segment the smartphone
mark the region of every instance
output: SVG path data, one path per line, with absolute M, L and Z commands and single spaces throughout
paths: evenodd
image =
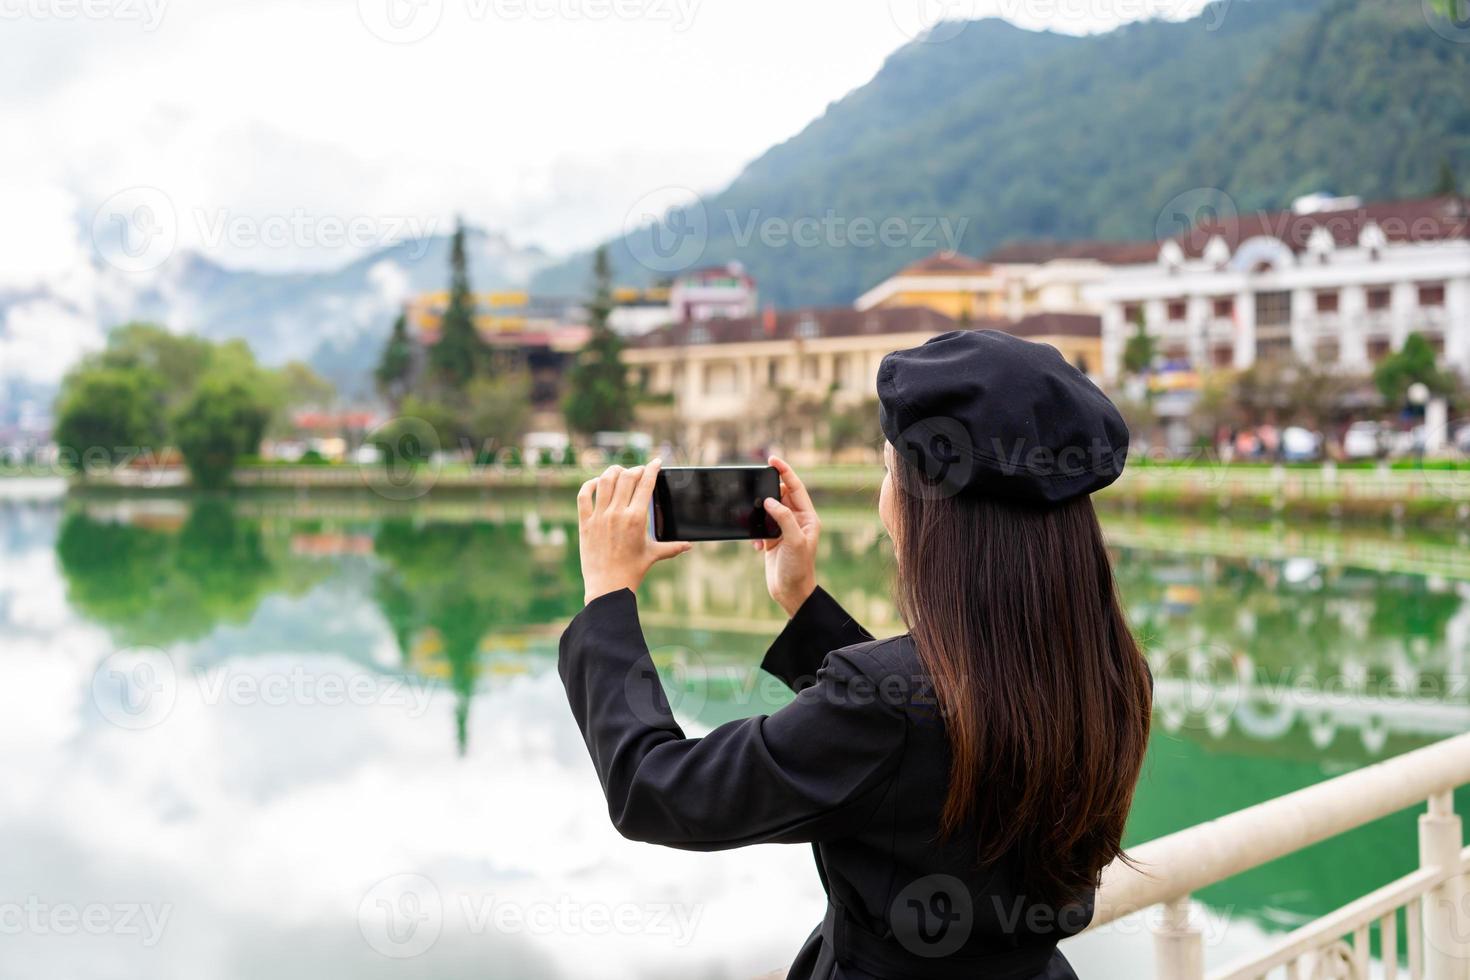
M 780 499 L 779 473 L 771 466 L 717 466 L 713 467 L 667 467 L 660 470 L 655 485 L 652 503 L 652 523 L 654 536 L 657 541 L 710 541 L 762 539 L 780 537 L 779 526 L 766 513 L 763 502 L 766 497 Z

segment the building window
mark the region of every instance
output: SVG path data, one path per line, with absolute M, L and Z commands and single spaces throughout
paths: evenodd
M 1163 354 L 1165 361 L 1170 364 L 1181 365 L 1187 365 L 1189 361 L 1187 346 L 1176 344 L 1168 346 L 1164 349 Z
M 1315 299 L 1316 312 L 1321 313 L 1337 313 L 1339 308 L 1339 293 L 1335 290 L 1325 290 L 1316 292 Z
M 780 365 L 779 361 L 773 358 L 767 362 L 767 385 L 771 388 L 776 388 L 780 382 Z
M 1179 322 L 1186 319 L 1187 311 L 1187 303 L 1183 300 L 1170 300 L 1167 305 L 1167 313 L 1169 321 L 1174 322 Z
M 1391 305 L 1391 290 L 1387 288 L 1374 288 L 1367 291 L 1367 309 L 1371 311 L 1381 311 L 1388 310 Z
M 1274 336 L 1258 337 L 1256 344 L 1256 360 L 1264 362 L 1284 362 L 1290 360 L 1292 353 L 1291 339 L 1288 335 L 1283 334 Z
M 818 337 L 820 333 L 818 322 L 814 317 L 804 315 L 798 323 L 796 330 L 797 337 L 803 339 L 812 339 Z
M 1367 342 L 1367 353 L 1370 361 L 1376 362 L 1381 360 L 1390 354 L 1391 346 L 1390 341 L 1386 338 L 1370 338 Z
M 1314 348 L 1316 362 L 1320 365 L 1336 364 L 1340 358 L 1340 345 L 1336 339 L 1322 339 L 1317 342 Z
M 1234 362 L 1234 344 L 1215 344 L 1212 349 L 1212 365 L 1217 368 L 1230 368 Z
M 1437 357 L 1443 357 L 1445 346 L 1445 339 L 1442 333 L 1434 332 L 1423 334 L 1427 341 Z
M 1143 322 L 1143 309 L 1141 304 L 1133 303 L 1128 303 L 1123 305 L 1123 317 L 1126 323 L 1131 325 L 1135 325 Z
M 1212 308 L 1214 317 L 1219 318 L 1231 318 L 1234 314 L 1234 301 L 1233 297 L 1218 297 L 1213 300 Z
M 1288 326 L 1291 320 L 1291 294 L 1287 291 L 1272 291 L 1270 292 L 1260 292 L 1255 295 L 1256 313 L 1256 323 L 1258 327 L 1267 326 Z
M 833 363 L 833 381 L 841 388 L 845 389 L 849 387 L 849 360 L 846 354 L 839 354 L 834 356 Z
M 1418 302 L 1421 307 L 1443 307 L 1445 303 L 1445 288 L 1443 283 L 1433 283 L 1431 284 L 1420 284 L 1418 288 Z
M 707 326 L 703 323 L 697 323 L 690 329 L 689 336 L 689 343 L 694 344 L 707 344 L 710 340 L 710 335 Z

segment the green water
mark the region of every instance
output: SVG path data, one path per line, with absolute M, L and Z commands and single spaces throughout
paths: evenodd
M 595 778 L 555 677 L 556 639 L 581 597 L 570 502 L 525 498 L 390 510 L 357 498 L 227 502 L 145 500 L 0 502 L 0 626 L 4 626 L 0 816 L 7 838 L 0 865 L 0 976 L 743 977 L 783 964 L 821 914 L 821 893 L 806 849 L 771 846 L 715 855 L 682 854 L 623 841 L 609 828 Z M 1105 518 L 1126 603 L 1159 679 L 1155 735 L 1128 836 L 1138 843 L 1470 729 L 1470 561 L 1463 541 L 1404 533 L 1218 524 L 1112 514 Z M 780 706 L 788 695 L 755 667 L 783 620 L 764 592 L 756 554 L 736 546 L 707 546 L 655 570 L 639 597 L 647 634 L 677 711 L 692 733 Z M 1414 815 L 1409 811 L 1214 887 L 1199 896 L 1213 913 L 1209 961 L 1219 962 L 1412 870 L 1416 859 Z M 889 549 L 868 511 L 852 505 L 827 512 L 820 579 L 874 633 L 898 632 L 888 597 Z M 1117 931 L 1083 938 L 1070 952 L 1084 977 L 1148 977 L 1147 937 Z M 68 920 L 66 908 L 94 915 L 93 927 Z

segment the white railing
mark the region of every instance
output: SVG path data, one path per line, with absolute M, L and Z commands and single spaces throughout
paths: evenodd
M 1280 974 L 1291 980 L 1369 980 L 1371 933 L 1379 931 L 1383 978 L 1394 980 L 1399 976 L 1399 935 L 1405 936 L 1409 980 L 1468 980 L 1470 959 L 1470 849 L 1464 849 L 1461 821 L 1453 810 L 1453 789 L 1470 783 L 1470 734 L 1465 734 L 1144 844 L 1130 852 L 1136 867 L 1117 861 L 1104 872 L 1091 929 L 1144 909 L 1162 905 L 1165 912 L 1155 934 L 1156 975 L 1162 980 L 1205 980 L 1203 934 L 1192 919 L 1190 897 L 1195 891 L 1427 800 L 1427 811 L 1419 817 L 1420 869 L 1282 937 L 1263 950 L 1208 974 L 1209 980 L 1256 980 Z

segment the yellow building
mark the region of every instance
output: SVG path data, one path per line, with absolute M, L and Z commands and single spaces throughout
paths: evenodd
M 916 346 L 938 334 L 963 327 L 957 319 L 928 307 L 884 307 L 863 311 L 843 308 L 799 310 L 665 327 L 630 342 L 623 355 L 635 378 L 652 394 L 666 397 L 663 406 L 644 413 L 640 423 L 676 449 L 681 462 L 712 463 L 754 459 L 776 449 L 802 460 L 826 455 L 826 447 L 817 445 L 823 418 L 847 408 L 862 412 L 870 402 L 876 419 L 876 375 L 882 357 L 895 350 Z M 1043 314 L 1018 321 L 972 320 L 967 326 L 997 329 L 1055 346 L 1070 360 L 1091 371 L 1097 366 L 1098 317 L 1077 314 Z M 847 454 L 874 458 L 879 445 L 875 438 L 871 445 L 851 447 Z

